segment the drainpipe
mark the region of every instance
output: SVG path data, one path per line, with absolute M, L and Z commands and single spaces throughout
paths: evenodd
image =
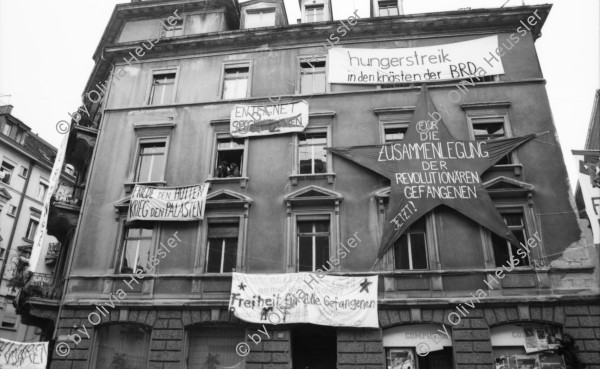
M 0 272 L 0 288 L 4 278 L 5 269 L 7 264 L 15 234 L 17 226 L 19 222 L 23 204 L 26 196 L 33 168 L 35 164 L 35 160 L 31 159 L 26 180 L 22 194 L 19 203 L 17 211 L 9 239 L 5 255 Z

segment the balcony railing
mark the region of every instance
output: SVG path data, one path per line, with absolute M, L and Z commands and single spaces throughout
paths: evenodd
M 52 243 L 48 245 L 47 253 L 45 259 L 46 266 L 47 265 L 52 265 L 56 263 L 60 254 L 61 247 L 61 243 Z
M 34 273 L 31 277 L 26 285 L 22 288 L 21 295 L 25 298 L 38 297 L 48 299 L 60 299 L 62 294 L 63 280 L 57 280 L 53 274 Z

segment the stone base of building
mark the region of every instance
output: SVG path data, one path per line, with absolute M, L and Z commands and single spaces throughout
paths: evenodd
M 406 360 L 415 360 L 411 369 L 423 367 L 424 360 L 438 361 L 427 363 L 428 367 L 464 369 L 510 368 L 509 360 L 552 360 L 553 348 L 540 353 L 524 353 L 536 349 L 531 347 L 522 347 L 525 341 L 539 346 L 545 336 L 552 347 L 555 339 L 570 335 L 575 339 L 576 355 L 581 362 L 587 364 L 587 369 L 600 369 L 600 300 L 585 299 L 568 303 L 563 301 L 525 302 L 503 306 L 498 303 L 491 305 L 478 304 L 475 308 L 466 307 L 458 317 L 450 314 L 459 312 L 455 305 L 433 306 L 395 306 L 380 304 L 379 313 L 380 329 L 338 328 L 299 324 L 259 325 L 245 323 L 232 316 L 226 307 L 169 308 L 125 307 L 106 308 L 106 312 L 90 307 L 63 307 L 59 323 L 58 338 L 51 354 L 51 369 L 68 369 L 101 368 L 125 364 L 128 355 L 107 351 L 107 345 L 119 346 L 106 338 L 119 339 L 117 327 L 140 327 L 142 343 L 128 342 L 126 338 L 121 345 L 137 345 L 140 356 L 130 360 L 147 360 L 147 367 L 144 363 L 138 368 L 159 369 L 182 369 L 189 357 L 201 366 L 187 364 L 187 368 L 215 368 L 237 362 L 239 368 L 254 369 L 304 369 L 323 368 L 354 369 L 407 368 Z M 570 351 L 562 355 L 567 362 L 575 360 Z M 502 356 L 507 367 L 498 362 L 496 355 Z M 100 340 L 104 340 L 103 349 L 98 349 Z M 434 327 L 439 329 L 439 336 L 435 335 Z M 516 351 L 522 350 L 514 354 L 498 354 Z M 231 345 L 230 354 L 223 354 Z M 540 367 L 558 368 L 549 364 Z M 203 344 L 208 347 L 205 356 Z M 67 354 L 65 344 L 70 346 Z

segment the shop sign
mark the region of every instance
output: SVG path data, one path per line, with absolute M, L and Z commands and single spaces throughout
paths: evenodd
M 5 369 L 45 369 L 47 364 L 48 352 L 48 342 L 40 342 L 26 343 L 16 342 L 0 338 L 0 368 Z
M 427 351 L 434 351 L 443 350 L 443 346 L 452 347 L 452 338 L 442 332 L 439 325 L 425 324 L 416 324 L 414 325 L 404 325 L 386 329 L 383 335 L 383 347 L 413 347 L 417 348 L 421 345 L 425 344 L 427 347 Z

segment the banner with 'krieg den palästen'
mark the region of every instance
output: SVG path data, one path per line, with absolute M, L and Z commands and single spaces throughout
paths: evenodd
M 248 105 L 240 104 L 236 105 L 232 108 L 230 120 L 230 134 L 235 137 L 240 138 L 281 134 L 304 131 L 308 124 L 309 114 L 309 103 L 303 100 L 297 102 L 263 105 Z
M 197 185 L 181 187 L 162 188 L 140 185 L 136 185 L 131 195 L 128 216 L 128 221 L 136 220 L 155 221 L 193 221 L 203 219 L 208 189 L 208 184 Z
M 472 76 L 479 77 L 486 75 L 496 75 L 505 74 L 502 63 L 486 63 L 498 47 L 498 36 L 490 36 L 473 40 L 432 46 L 384 49 L 338 48 L 329 49 L 328 62 L 328 82 L 339 84 L 388 84 L 411 83 L 418 81 L 452 80 L 468 78 Z
M 249 274 L 233 273 L 232 286 L 229 307 L 236 317 L 246 322 L 264 324 L 277 324 L 310 323 L 324 326 L 378 328 L 377 299 L 377 276 L 359 277 L 331 276 L 322 276 L 317 280 L 312 273 L 304 273 L 270 274 Z

